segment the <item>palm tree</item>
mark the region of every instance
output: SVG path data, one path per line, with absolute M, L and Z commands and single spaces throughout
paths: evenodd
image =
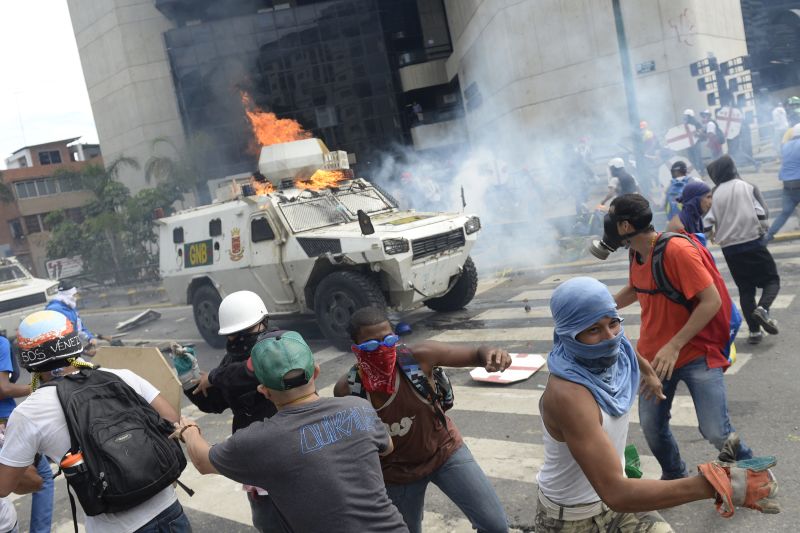
M 146 161 L 144 169 L 146 182 L 149 183 L 154 180 L 161 183 L 167 183 L 174 186 L 183 193 L 191 192 L 199 199 L 207 196 L 201 186 L 205 183 L 199 164 L 206 156 L 212 145 L 210 138 L 203 133 L 194 135 L 190 138 L 183 149 L 179 148 L 171 139 L 163 137 L 156 138 L 152 142 L 153 155 Z M 171 150 L 174 156 L 156 154 L 160 146 L 164 146 Z

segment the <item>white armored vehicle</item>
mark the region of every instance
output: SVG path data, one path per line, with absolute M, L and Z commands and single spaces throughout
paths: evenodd
M 42 309 L 48 300 L 57 293 L 58 281 L 36 278 L 14 257 L 0 258 L 0 334 L 4 334 L 10 339 L 15 338 L 17 328 L 22 319 L 29 314 Z
M 252 290 L 262 297 L 271 315 L 315 314 L 322 333 L 337 346 L 349 344 L 346 328 L 353 311 L 371 305 L 406 311 L 423 304 L 436 311 L 460 310 L 473 299 L 477 285 L 477 272 L 469 254 L 481 225 L 476 216 L 399 210 L 391 197 L 368 181 L 353 177 L 345 152 L 330 152 L 318 138 L 262 147 L 258 174 L 243 181 L 231 180 L 217 191 L 217 202 L 159 219 L 160 273 L 171 302 L 192 305 L 196 324 L 203 338 L 214 347 L 223 347 L 226 340 L 218 335 L 217 309 L 223 297 L 238 290 Z

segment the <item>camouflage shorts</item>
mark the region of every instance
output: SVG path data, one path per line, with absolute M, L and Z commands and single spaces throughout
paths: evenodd
M 582 520 L 568 521 L 549 517 L 545 509 L 539 504 L 535 521 L 535 533 L 674 533 L 673 529 L 657 512 L 639 513 L 618 513 L 609 509 L 596 516 Z

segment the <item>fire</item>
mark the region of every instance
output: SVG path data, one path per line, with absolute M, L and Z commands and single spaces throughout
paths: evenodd
M 252 130 L 259 145 L 263 146 L 300 140 L 312 137 L 311 133 L 306 131 L 297 121 L 290 119 L 279 119 L 274 113 L 268 112 L 263 112 L 254 105 L 249 95 L 242 91 L 241 98 L 247 116 L 251 124 Z
M 349 179 L 347 173 L 343 170 L 325 170 L 319 169 L 307 181 L 295 180 L 295 185 L 298 189 L 313 190 L 321 190 L 326 188 L 335 187 L 342 181 Z
M 254 191 L 258 195 L 267 195 L 275 192 L 275 188 L 270 182 L 260 181 L 252 177 L 250 180 L 250 184 Z

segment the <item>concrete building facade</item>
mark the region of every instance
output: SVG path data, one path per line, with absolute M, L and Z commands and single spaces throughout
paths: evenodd
M 142 165 L 153 155 L 152 142 L 161 137 L 169 138 L 180 148 L 185 140 L 164 42 L 163 33 L 172 27 L 172 23 L 156 9 L 154 0 L 67 0 L 100 143 L 106 160 L 112 161 L 121 156 L 132 157 Z M 120 179 L 134 194 L 147 186 L 142 171 L 125 167 L 120 170 Z
M 446 62 L 447 76 L 459 78 L 464 94 L 470 140 L 493 139 L 506 146 L 521 134 L 534 144 L 554 139 L 575 141 L 585 134 L 597 140 L 618 139 L 630 133 L 619 52 L 611 0 L 549 0 L 539 1 L 445 0 L 454 51 Z M 707 107 L 704 94 L 699 92 L 689 70 L 689 63 L 704 59 L 712 51 L 721 61 L 747 53 L 739 0 L 657 0 L 635 1 L 621 0 L 622 11 L 634 74 L 640 116 L 649 122 L 652 129 L 662 131 L 678 123 L 684 108 L 703 109 Z
M 66 216 L 79 223 L 84 219 L 83 207 L 93 199 L 92 193 L 82 188 L 81 182 L 73 177 L 57 175 L 63 170 L 78 172 L 90 165 L 104 165 L 98 146 L 75 143 L 76 139 L 66 139 L 19 149 L 6 159 L 7 170 L 2 172 L 2 183 L 13 197 L 0 202 L 0 251 L 5 255 L 14 255 L 38 277 L 49 277 L 45 264 L 48 259 L 46 249 L 50 234 L 46 216 L 54 211 L 63 210 Z

